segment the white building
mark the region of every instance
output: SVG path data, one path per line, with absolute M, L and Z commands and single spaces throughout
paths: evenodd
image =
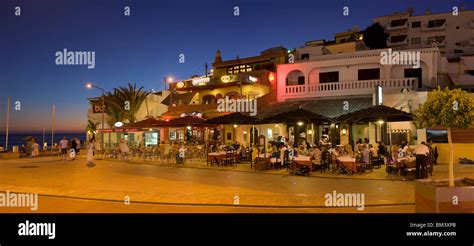
M 419 55 L 418 66 L 407 64 L 383 64 L 381 60 L 383 53 L 396 52 L 391 49 L 369 50 L 314 56 L 302 60 L 298 58 L 293 64 L 282 64 L 277 66 L 277 104 L 301 103 L 328 117 L 332 117 L 348 112 L 352 112 L 371 105 L 375 105 L 375 92 L 378 85 L 383 87 L 383 104 L 392 107 L 412 113 L 416 108 L 426 100 L 427 90 L 446 85 L 446 82 L 440 79 L 437 73 L 445 68 L 439 67 L 445 62 L 446 58 L 442 57 L 438 48 L 422 48 L 404 51 Z M 382 128 L 374 124 L 367 124 L 365 125 L 333 125 L 329 127 L 329 131 L 337 132 L 336 136 L 340 139 L 340 144 L 345 144 L 356 141 L 360 138 L 368 138 L 372 144 L 382 139 Z M 410 141 L 415 134 L 416 128 L 408 122 L 391 123 L 391 131 L 404 132 L 402 140 Z M 320 126 L 312 136 L 305 134 L 313 140 L 328 130 Z M 349 139 L 346 133 L 350 126 L 353 139 Z M 420 132 L 417 137 L 425 138 L 424 133 Z M 342 108 L 347 104 L 348 108 L 345 112 Z M 326 108 L 332 108 L 332 113 Z M 345 129 L 343 135 L 341 129 Z
M 412 15 L 409 12 L 399 13 L 374 18 L 372 22 L 381 24 L 389 35 L 387 43 L 389 47 L 400 49 L 404 49 L 425 48 L 432 47 L 435 42 L 440 49 L 442 55 L 447 55 L 467 53 L 474 54 L 474 10 L 460 10 L 456 16 L 453 12 L 432 14 L 428 11 L 423 15 Z
M 433 14 L 427 12 L 426 14 L 414 16 L 408 12 L 400 13 L 395 13 L 390 15 L 374 18 L 373 22 L 381 24 L 389 35 L 387 42 L 388 47 L 395 49 L 412 49 L 432 47 L 435 46 L 439 48 L 441 55 L 447 58 L 441 65 L 443 70 L 441 76 L 453 86 L 473 91 L 474 83 L 474 10 L 460 10 L 456 16 L 452 12 Z

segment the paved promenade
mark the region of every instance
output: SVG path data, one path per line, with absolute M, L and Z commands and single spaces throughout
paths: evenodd
M 0 160 L 0 191 L 39 193 L 39 212 L 215 212 L 321 212 L 325 213 L 394 212 L 414 212 L 414 182 L 388 178 L 382 168 L 370 174 L 348 176 L 314 173 L 312 177 L 289 176 L 286 170 L 262 172 L 254 171 L 244 165 L 237 167 L 209 167 L 202 163 L 189 164 L 183 167 L 133 163 L 105 160 L 96 161 L 97 167 L 88 168 L 83 157 L 73 161 L 63 162 L 54 157 L 43 157 L 35 159 Z M 365 209 L 359 212 L 355 207 L 345 208 L 326 208 L 324 195 L 335 192 L 340 193 L 359 193 L 365 196 Z M 458 165 L 455 172 L 458 177 L 473 176 L 474 167 L 466 165 Z M 447 177 L 447 166 L 441 165 L 435 168 L 435 177 Z M 25 208 L 10 208 L 0 207 L 0 212 L 32 212 Z M 126 205 L 124 200 L 130 198 L 130 205 Z

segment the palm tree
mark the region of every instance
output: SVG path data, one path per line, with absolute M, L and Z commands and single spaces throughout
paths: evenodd
M 93 137 L 91 137 L 95 139 L 95 132 L 97 129 L 97 125 L 100 123 L 94 123 L 93 121 L 89 120 L 88 121 L 88 126 L 87 124 L 86 130 L 87 132 L 91 132 Z
M 122 106 L 121 110 L 123 113 L 123 119 L 129 121 L 127 122 L 134 123 L 136 120 L 136 116 L 142 104 L 150 93 L 151 92 L 147 91 L 142 87 L 137 88 L 136 84 L 128 84 L 128 87 L 120 87 L 114 89 L 114 97 L 117 97 Z

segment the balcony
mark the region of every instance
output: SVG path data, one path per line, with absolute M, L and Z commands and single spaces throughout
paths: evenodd
M 408 45 L 408 39 L 407 35 L 403 35 L 405 36 L 405 39 L 399 40 L 394 40 L 393 42 L 391 37 L 388 38 L 387 42 L 387 46 L 391 47 L 395 46 Z
M 441 47 L 441 48 L 446 46 L 446 39 L 443 40 L 439 42 L 433 41 L 435 42 L 423 41 L 422 43 L 422 47 L 425 48 L 432 48 Z
M 431 31 L 442 31 L 446 30 L 447 26 L 447 22 L 446 21 L 441 25 L 433 25 L 423 24 L 422 27 L 422 31 L 426 32 Z
M 392 27 L 391 22 L 387 23 L 386 28 L 386 30 L 391 31 L 397 30 L 398 31 L 406 29 L 410 28 L 409 27 L 409 23 L 406 19 L 406 22 L 404 24 L 393 26 Z
M 317 98 L 324 97 L 358 95 L 369 95 L 375 92 L 376 86 L 381 85 L 384 89 L 387 92 L 401 91 L 403 89 L 413 89 L 417 87 L 418 82 L 418 78 L 400 78 L 402 79 L 378 80 L 370 80 L 352 81 L 328 83 L 286 86 L 283 96 L 285 100 L 288 99 Z

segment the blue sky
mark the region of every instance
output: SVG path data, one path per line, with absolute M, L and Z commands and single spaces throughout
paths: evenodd
M 165 1 L 151 0 L 41 0 L 1 0 L 0 8 L 0 130 L 4 130 L 7 95 L 11 97 L 12 104 L 16 101 L 21 102 L 21 111 L 12 111 L 10 124 L 13 131 L 40 131 L 44 128 L 51 129 L 51 105 L 56 105 L 56 129 L 61 130 L 84 130 L 86 123 L 86 113 L 89 105 L 86 98 L 100 95 L 100 91 L 84 89 L 85 83 L 91 81 L 107 89 L 133 82 L 148 89 L 162 90 L 164 76 L 172 76 L 178 79 L 184 79 L 193 74 L 203 74 L 205 61 L 211 66 L 216 50 L 220 48 L 224 60 L 255 55 L 267 48 L 282 45 L 288 48 L 294 48 L 303 45 L 305 41 L 317 39 L 332 39 L 335 32 L 345 31 L 358 24 L 362 29 L 371 24 L 372 18 L 413 7 L 418 15 L 428 8 L 433 12 L 447 12 L 455 5 L 462 3 L 472 10 L 472 1 L 421 0 L 415 1 L 334 0 L 330 1 L 302 0 L 275 1 L 265 0 L 206 0 L 202 1 L 180 0 Z M 55 64 L 55 53 L 65 48 L 72 51 L 94 51 L 96 67 L 88 70 L 86 66 L 59 66 Z M 131 17 L 123 16 L 124 6 L 131 6 Z M 233 16 L 233 6 L 240 6 L 240 16 Z M 349 6 L 349 16 L 342 16 L 342 6 Z M 14 16 L 15 6 L 21 6 L 21 17 Z M 180 53 L 185 54 L 185 63 L 181 64 L 177 61 Z

